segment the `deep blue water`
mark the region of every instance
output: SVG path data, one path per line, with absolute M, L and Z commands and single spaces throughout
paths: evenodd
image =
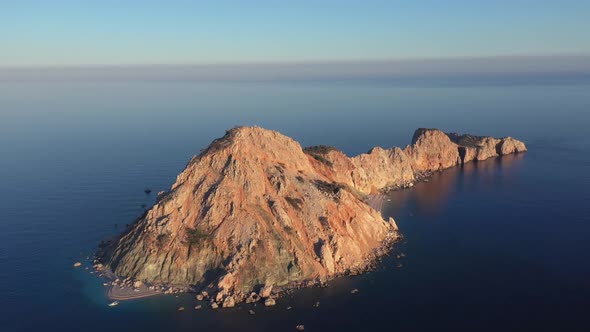
M 346 82 L 253 83 L 129 82 L 2 82 L 0 90 L 0 331 L 165 331 L 188 330 L 231 331 L 289 331 L 303 323 L 308 331 L 398 330 L 403 331 L 590 330 L 590 138 L 590 85 L 543 85 L 411 86 Z M 150 205 L 155 197 L 142 193 L 147 186 L 155 192 L 169 188 L 190 157 L 233 125 L 257 125 L 281 131 L 306 145 L 325 144 L 337 146 L 351 156 L 375 146 L 403 146 L 409 143 L 415 127 L 435 127 L 449 131 L 501 136 L 510 135 L 526 141 L 530 152 L 448 170 L 413 189 L 392 194 L 382 213 L 396 219 L 406 240 L 394 249 L 407 255 L 398 269 L 394 255 L 385 259 L 378 270 L 365 275 L 332 281 L 327 288 L 302 290 L 278 301 L 274 308 L 255 307 L 255 316 L 248 315 L 249 306 L 217 311 L 191 309 L 196 303 L 191 296 L 164 296 L 122 303 L 109 309 L 101 281 L 84 268 L 76 269 L 71 265 L 91 254 L 101 240 L 117 233 L 142 212 L 142 204 Z M 186 306 L 188 311 L 177 313 L 178 306 Z M 361 291 L 355 295 L 348 293 L 355 287 Z

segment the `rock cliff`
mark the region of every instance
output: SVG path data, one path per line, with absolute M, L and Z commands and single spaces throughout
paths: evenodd
M 207 289 L 215 294 L 212 300 L 219 304 L 239 302 L 248 298 L 252 291 L 267 290 L 272 286 L 285 288 L 322 282 L 339 275 L 359 272 L 369 267 L 380 256 L 387 252 L 387 248 L 398 236 L 395 221 L 383 219 L 380 213 L 365 203 L 366 196 L 388 188 L 406 186 L 431 172 L 475 160 L 481 160 L 494 156 L 526 151 L 523 143 L 511 138 L 499 139 L 466 135 L 448 134 L 432 129 L 417 129 L 411 144 L 405 148 L 374 148 L 369 153 L 350 158 L 334 148 L 321 146 L 303 149 L 297 142 L 277 132 L 256 127 L 241 127 L 230 130 L 189 162 L 169 191 L 160 195 L 155 205 L 133 224 L 118 238 L 103 245 L 97 258 L 116 275 L 154 284 Z

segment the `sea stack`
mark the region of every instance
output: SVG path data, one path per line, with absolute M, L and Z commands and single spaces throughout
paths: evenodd
M 527 150 L 524 143 L 511 138 L 499 139 L 467 135 L 447 134 L 435 129 L 418 129 L 411 144 L 405 148 L 374 148 L 369 153 L 350 158 L 335 148 L 322 146 L 303 149 L 296 141 L 275 131 L 254 127 L 238 127 L 228 131 L 200 154 L 192 158 L 169 191 L 158 196 L 157 202 L 119 237 L 103 244 L 97 258 L 119 277 L 140 280 L 145 283 L 163 285 L 185 289 L 208 289 L 219 304 L 245 301 L 251 293 L 273 286 L 273 294 L 282 289 L 324 282 L 335 276 L 360 272 L 370 267 L 399 236 L 394 219 L 384 220 L 380 213 L 366 203 L 367 196 L 391 188 L 407 186 L 430 172 L 447 168 L 463 163 Z

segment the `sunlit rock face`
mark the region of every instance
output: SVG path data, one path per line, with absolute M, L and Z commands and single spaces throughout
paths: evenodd
M 296 141 L 277 132 L 257 127 L 241 127 L 230 130 L 189 162 L 169 191 L 159 196 L 156 204 L 116 239 L 103 247 L 99 257 L 116 275 L 133 278 L 148 283 L 187 287 L 212 287 L 220 304 L 229 296 L 238 303 L 265 284 L 285 288 L 325 281 L 335 276 L 362 271 L 370 266 L 398 236 L 394 219 L 384 220 L 380 213 L 365 203 L 365 195 L 414 181 L 426 172 L 447 168 L 471 160 L 480 160 L 497 155 L 525 151 L 524 143 L 511 138 L 501 139 L 475 137 L 467 143 L 466 136 L 450 135 L 431 129 L 417 129 L 412 144 L 405 148 L 374 148 L 369 153 L 350 158 L 334 148 L 321 146 L 303 149 Z

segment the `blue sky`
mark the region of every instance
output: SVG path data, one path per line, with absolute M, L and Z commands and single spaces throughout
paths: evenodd
M 551 55 L 590 54 L 590 1 L 527 1 L 521 0 L 497 1 L 392 1 L 349 0 L 233 1 L 150 1 L 112 0 L 88 1 L 0 0 L 0 66 L 39 66 L 137 64 L 163 64 L 334 61 L 496 56 L 501 55 Z

